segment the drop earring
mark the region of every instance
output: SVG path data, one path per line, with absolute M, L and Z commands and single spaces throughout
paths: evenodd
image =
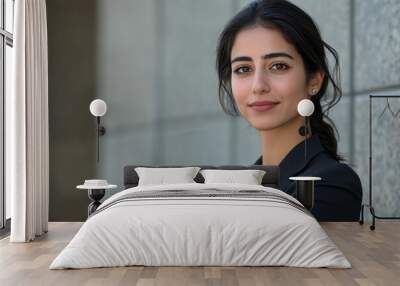
M 301 126 L 298 130 L 298 131 L 301 136 L 305 136 L 309 134 L 310 134 L 310 132 L 309 128 L 305 126 Z

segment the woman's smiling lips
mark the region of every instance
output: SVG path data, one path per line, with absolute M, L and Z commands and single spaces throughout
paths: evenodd
M 260 112 L 267 111 L 275 107 L 280 102 L 264 101 L 258 101 L 256 102 L 250 103 L 248 106 L 255 110 Z

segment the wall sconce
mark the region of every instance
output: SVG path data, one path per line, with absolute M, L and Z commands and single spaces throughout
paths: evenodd
M 105 115 L 105 114 L 107 110 L 107 105 L 104 100 L 98 99 L 94 99 L 90 104 L 89 108 L 92 115 L 96 117 L 97 125 L 97 162 L 99 162 L 99 137 L 105 135 L 106 131 L 105 127 L 100 125 L 100 118 Z
M 296 177 L 290 177 L 289 179 L 296 182 L 296 198 L 309 210 L 313 209 L 315 197 L 314 194 L 314 189 L 315 181 L 321 180 L 321 177 L 303 176 Z M 297 106 L 297 110 L 300 115 L 305 118 L 305 122 L 304 131 L 301 131 L 300 134 L 305 137 L 304 144 L 305 142 L 305 163 L 307 159 L 307 136 L 310 134 L 311 130 L 309 118 L 314 112 L 314 105 L 312 101 L 308 99 L 302 99 Z
M 302 99 L 298 104 L 297 108 L 298 112 L 301 116 L 305 118 L 305 124 L 304 128 L 305 128 L 304 132 L 305 140 L 305 160 L 307 160 L 307 137 L 310 133 L 311 129 L 309 121 L 309 117 L 313 114 L 314 110 L 314 105 L 312 101 L 308 99 Z

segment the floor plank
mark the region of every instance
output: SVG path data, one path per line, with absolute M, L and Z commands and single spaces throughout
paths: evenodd
M 10 243 L 8 238 L 0 240 L 0 285 L 4 286 L 11 285 L 65 285 L 69 286 L 76 285 L 125 285 L 148 286 L 178 286 L 183 285 L 206 286 L 226 285 L 231 286 L 298 285 L 310 286 L 318 285 L 381 286 L 399 285 L 398 276 L 400 272 L 400 222 L 396 221 L 386 222 L 378 222 L 376 231 L 370 231 L 368 225 L 360 225 L 356 223 L 322 223 L 323 228 L 343 252 L 352 264 L 353 269 L 315 269 L 288 267 L 145 267 L 141 266 L 74 270 L 64 270 L 50 271 L 48 267 L 57 254 L 62 250 L 82 225 L 82 223 L 49 223 L 49 232 L 45 235 L 30 243 Z

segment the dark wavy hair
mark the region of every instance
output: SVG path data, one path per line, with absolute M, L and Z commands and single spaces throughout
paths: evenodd
M 245 28 L 255 26 L 262 26 L 280 31 L 286 41 L 293 45 L 301 56 L 305 65 L 306 79 L 309 80 L 311 75 L 319 71 L 325 72 L 325 76 L 319 92 L 311 98 L 316 109 L 310 118 L 311 132 L 319 135 L 322 144 L 328 153 L 337 161 L 344 161 L 343 157 L 337 155 L 337 141 L 335 133 L 339 136 L 336 126 L 328 116 L 329 110 L 338 103 L 342 95 L 340 84 L 340 71 L 338 54 L 335 49 L 322 40 L 319 29 L 310 16 L 297 6 L 285 0 L 259 0 L 251 3 L 238 12 L 227 24 L 220 35 L 217 50 L 216 66 L 219 79 L 219 102 L 226 113 L 233 116 L 238 116 L 239 112 L 232 94 L 231 81 L 231 52 L 237 34 Z M 332 73 L 329 69 L 328 62 L 325 52 L 325 47 L 334 58 L 334 68 Z M 322 106 L 321 101 L 325 102 Z M 328 90 L 329 83 L 331 84 Z

